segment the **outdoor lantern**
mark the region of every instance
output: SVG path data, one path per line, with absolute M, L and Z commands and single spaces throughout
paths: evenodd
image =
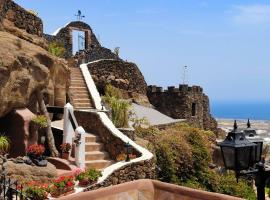
M 129 143 L 128 141 L 125 145 L 125 146 L 126 160 L 124 161 L 129 162 L 130 160 L 129 154 L 133 153 L 132 152 L 132 149 L 130 144 Z
M 234 129 L 230 132 L 228 134 L 226 138 L 223 142 L 218 143 L 218 144 L 221 148 L 221 152 L 223 157 L 225 168 L 227 169 L 236 171 L 236 173 L 241 171 L 242 170 L 246 170 L 253 165 L 252 156 L 252 151 L 256 145 L 248 140 L 246 138 L 244 133 L 239 131 L 237 125 L 236 120 L 234 123 Z
M 262 151 L 263 147 L 263 139 L 258 136 L 255 129 L 251 128 L 250 120 L 248 118 L 247 127 L 247 128 L 243 130 L 244 133 L 247 139 L 251 142 L 256 144 L 252 152 L 252 159 L 254 164 L 260 162 L 261 160 Z

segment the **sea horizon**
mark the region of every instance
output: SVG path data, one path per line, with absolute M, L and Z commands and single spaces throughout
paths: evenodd
M 261 120 L 270 121 L 270 102 L 215 102 L 211 103 L 211 112 L 214 118 L 218 119 L 222 119 L 227 120 L 225 119 L 245 120 L 249 119 L 254 120 Z

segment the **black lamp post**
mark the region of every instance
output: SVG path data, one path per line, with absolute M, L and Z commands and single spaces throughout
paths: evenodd
M 263 146 L 263 139 L 258 136 L 255 129 L 251 128 L 251 124 L 249 119 L 248 118 L 247 127 L 247 128 L 243 130 L 244 133 L 247 139 L 251 142 L 256 144 L 255 149 L 253 149 L 252 154 L 252 158 L 254 161 L 253 165 L 254 164 L 260 162 L 261 162 L 261 158 Z
M 129 162 L 130 160 L 129 154 L 133 153 L 131 152 L 132 150 L 131 146 L 128 141 L 125 145 L 125 146 L 126 160 L 124 161 Z
M 242 176 L 251 175 L 255 177 L 255 184 L 257 188 L 257 200 L 265 200 L 265 187 L 266 179 L 270 177 L 270 171 L 265 170 L 265 165 L 261 162 L 261 157 L 263 141 L 261 139 L 255 138 L 256 132 L 255 130 L 253 131 L 250 126 L 250 122 L 248 122 L 248 128 L 242 132 L 238 130 L 236 120 L 234 123 L 234 130 L 228 133 L 226 139 L 218 144 L 221 148 L 221 152 L 223 157 L 225 168 L 230 170 L 234 170 L 236 173 L 236 177 Z M 253 142 L 246 138 L 245 134 L 250 134 L 252 131 L 253 137 Z

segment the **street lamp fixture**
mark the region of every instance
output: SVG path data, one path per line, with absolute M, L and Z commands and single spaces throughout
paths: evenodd
M 130 161 L 130 157 L 129 156 L 132 152 L 131 153 L 132 149 L 131 146 L 128 141 L 125 145 L 125 146 L 126 160 L 124 161 L 129 162 Z
M 263 140 L 258 137 L 255 130 L 251 128 L 250 123 L 248 119 L 247 128 L 242 131 L 238 130 L 236 120 L 234 123 L 234 129 L 230 132 L 228 134 L 224 141 L 217 144 L 221 147 L 222 158 L 223 156 L 224 165 L 226 169 L 235 171 L 237 180 L 239 176 L 246 176 L 251 175 L 255 180 L 255 184 L 257 188 L 257 200 L 265 200 L 265 187 L 266 181 L 270 176 L 270 171 L 266 169 L 266 166 L 261 161 L 262 148 L 263 144 Z

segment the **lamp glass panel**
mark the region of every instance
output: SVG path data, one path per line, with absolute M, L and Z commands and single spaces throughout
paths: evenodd
M 236 165 L 237 170 L 244 170 L 249 168 L 252 163 L 251 160 L 252 162 L 251 153 L 252 147 L 248 146 L 250 147 L 245 147 L 237 148 L 236 151 L 237 162 Z
M 235 169 L 235 148 L 233 147 L 223 147 L 225 146 L 221 147 L 221 150 L 223 155 L 225 167 L 228 169 L 233 169 L 231 170 Z
M 256 145 L 255 156 L 256 154 L 255 158 L 256 163 L 257 162 L 261 161 L 262 148 L 263 142 L 256 142 L 257 146 Z

